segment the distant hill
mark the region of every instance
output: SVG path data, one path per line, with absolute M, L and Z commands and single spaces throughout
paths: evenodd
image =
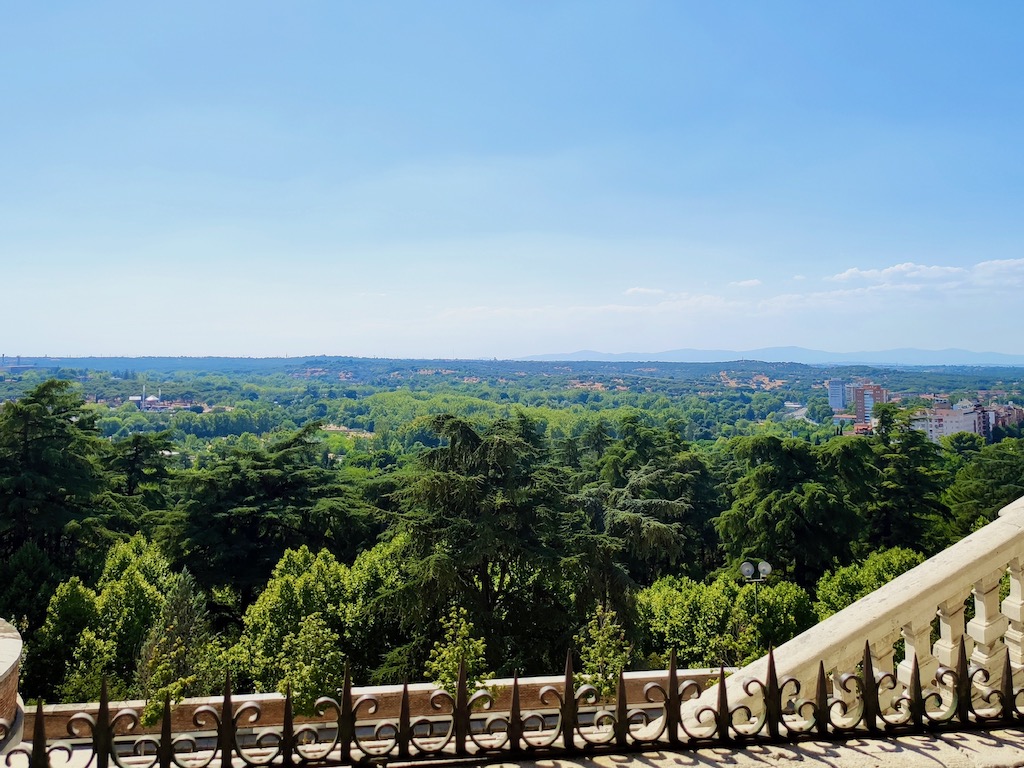
M 1024 366 L 1024 355 L 992 352 L 976 352 L 960 349 L 926 350 L 906 348 L 868 352 L 839 353 L 795 347 L 770 347 L 743 351 L 727 350 L 679 349 L 653 353 L 626 352 L 622 353 L 606 353 L 589 350 L 524 357 L 523 360 L 552 361 L 690 362 L 723 362 L 741 360 L 755 360 L 769 362 L 788 362 L 815 365 L 946 366 Z

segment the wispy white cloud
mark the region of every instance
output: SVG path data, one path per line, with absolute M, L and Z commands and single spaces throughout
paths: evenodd
M 960 277 L 968 274 L 968 270 L 960 267 L 953 267 L 922 265 L 910 262 L 906 262 L 881 269 L 870 269 L 864 270 L 854 267 L 825 279 L 842 282 L 858 280 L 868 282 L 886 283 L 913 280 L 934 281 Z
M 756 278 L 754 279 L 749 279 L 738 281 L 734 281 L 727 284 L 732 287 L 739 287 L 743 288 L 750 287 L 755 287 L 761 285 L 762 281 Z
M 663 295 L 667 292 L 662 289 L 641 287 L 633 287 L 625 290 L 625 295 Z
M 877 290 L 909 293 L 918 292 L 941 293 L 950 298 L 960 295 L 971 296 L 983 293 L 1006 293 L 1024 288 L 1024 259 L 985 260 L 967 267 L 930 265 L 907 262 L 880 269 L 861 269 L 854 267 L 826 278 L 826 281 L 844 284 L 853 287 L 864 287 Z
M 1008 259 L 1004 260 L 994 260 L 979 262 L 972 270 L 972 279 L 975 284 L 982 287 L 997 287 L 1003 289 L 1016 290 L 1024 286 L 1024 259 Z
M 726 345 L 731 337 L 736 348 L 791 343 L 825 347 L 863 344 L 863 332 L 881 335 L 893 344 L 918 345 L 921 328 L 931 328 L 949 342 L 969 345 L 968 331 L 948 323 L 948 308 L 962 299 L 964 305 L 978 307 L 979 298 L 1024 287 L 1024 259 L 987 261 L 964 267 L 940 267 L 908 263 L 875 270 L 852 269 L 826 282 L 787 281 L 787 290 L 769 290 L 772 284 L 750 279 L 721 284 L 718 290 L 691 292 L 639 287 L 624 290 L 625 297 L 644 297 L 646 301 L 581 301 L 522 303 L 501 301 L 464 306 L 450 305 L 425 320 L 424 325 L 449 329 L 452 334 L 463 328 L 488 329 L 491 334 L 520 333 L 538 348 L 556 344 L 568 349 L 659 350 L 683 346 Z M 896 308 L 914 313 L 915 321 L 897 329 L 887 322 Z M 763 286 L 758 296 L 731 290 L 739 286 Z M 712 328 L 716 342 L 708 341 Z

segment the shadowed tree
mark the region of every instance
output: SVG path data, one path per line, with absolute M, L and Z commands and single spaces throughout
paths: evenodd
M 562 529 L 566 510 L 564 472 L 547 462 L 546 444 L 533 421 L 521 413 L 512 418 L 499 420 L 481 432 L 462 419 L 445 415 L 434 418 L 431 425 L 444 444 L 426 451 L 399 494 L 402 508 L 396 528 L 408 534 L 407 554 L 411 579 L 401 606 L 405 620 L 414 630 L 416 650 L 410 647 L 404 651 L 419 670 L 439 617 L 452 605 L 463 607 L 486 641 L 491 669 L 540 669 L 556 661 L 547 640 L 568 633 L 567 608 L 561 597 L 559 563 L 563 553 Z
M 105 480 L 99 464 L 100 442 L 95 428 L 93 412 L 85 408 L 82 398 L 67 381 L 48 380 L 27 393 L 20 400 L 5 403 L 0 409 L 0 556 L 8 558 L 25 543 L 33 542 L 55 562 L 66 565 L 73 557 L 93 510 L 93 500 L 104 488 Z
M 949 536 L 952 541 L 958 540 L 980 526 L 992 521 L 1003 506 L 1024 495 L 1024 440 L 1007 438 L 998 443 L 984 446 L 973 460 L 959 471 L 943 497 L 951 508 L 953 517 Z
M 939 447 L 930 441 L 925 433 L 910 426 L 909 413 L 900 411 L 894 404 L 879 404 L 874 407 L 874 414 L 879 422 L 871 442 L 877 472 L 865 512 L 866 528 L 860 549 L 866 554 L 879 548 L 908 547 L 928 554 L 944 546 L 941 530 L 950 512 L 940 498 L 947 478 Z
M 851 543 L 859 534 L 862 522 L 856 507 L 847 496 L 842 476 L 836 472 L 836 448 L 813 446 L 804 441 L 761 435 L 734 439 L 734 454 L 744 472 L 734 485 L 734 502 L 714 521 L 725 550 L 737 565 L 741 559 L 768 558 L 776 568 L 787 573 L 802 586 L 811 586 L 835 559 L 849 560 Z

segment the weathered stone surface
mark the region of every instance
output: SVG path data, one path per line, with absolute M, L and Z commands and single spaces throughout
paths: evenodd
M 19 666 L 22 649 L 22 639 L 17 630 L 8 622 L 0 619 L 0 717 L 10 722 L 14 722 L 17 712 Z
M 757 768 L 776 766 L 788 768 L 824 766 L 831 768 L 999 768 L 1008 768 L 1024 765 L 1024 733 L 1007 730 L 982 733 L 964 733 L 871 740 L 855 740 L 843 743 L 813 742 L 791 745 L 753 747 L 743 750 L 717 748 L 678 753 L 654 752 L 631 755 L 611 755 L 575 760 L 552 760 L 504 764 L 535 768 L 702 768 L 709 766 L 729 766 Z

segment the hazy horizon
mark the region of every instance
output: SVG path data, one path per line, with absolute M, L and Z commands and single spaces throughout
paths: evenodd
M 638 350 L 619 352 L 588 350 L 535 354 L 504 358 L 489 356 L 470 358 L 417 356 L 400 358 L 377 355 L 289 355 L 96 355 L 92 354 L 69 356 L 43 355 L 15 355 L 0 353 L 0 367 L 22 364 L 36 365 L 40 361 L 67 362 L 74 364 L 90 361 L 202 360 L 297 360 L 321 358 L 352 358 L 370 360 L 408 360 L 466 362 L 498 360 L 509 362 L 601 362 L 703 363 L 748 360 L 770 363 L 822 365 L 861 365 L 906 367 L 965 366 L 1024 367 L 1024 356 L 990 351 L 954 349 L 923 349 L 911 348 L 842 352 L 834 350 L 816 350 L 791 346 L 741 350 L 701 349 L 689 348 L 648 352 Z

